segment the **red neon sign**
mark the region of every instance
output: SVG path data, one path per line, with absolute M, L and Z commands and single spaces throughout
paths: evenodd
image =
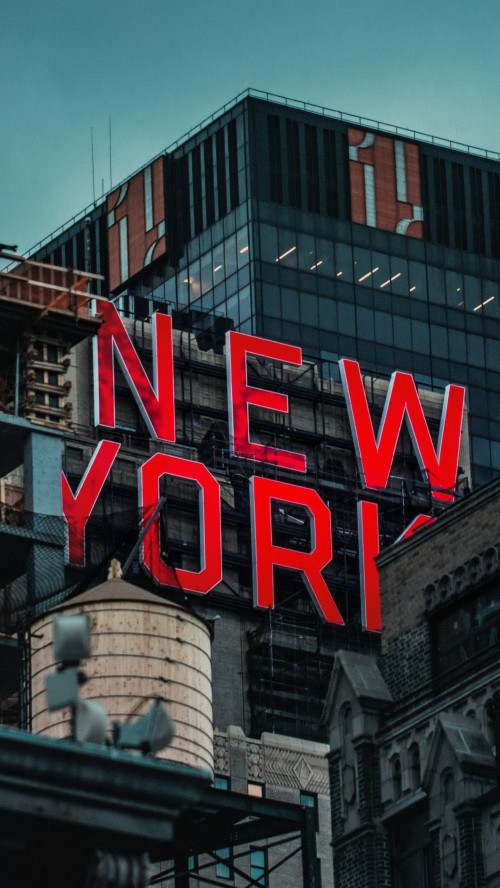
M 343 620 L 321 573 L 332 559 L 331 517 L 329 509 L 315 490 L 254 475 L 250 480 L 251 488 L 251 521 L 254 575 L 254 601 L 257 608 L 274 608 L 274 566 L 298 571 L 302 574 L 316 608 L 328 622 L 343 625 Z M 272 534 L 271 502 L 278 500 L 285 503 L 303 506 L 309 511 L 311 518 L 311 548 L 309 552 L 299 551 L 274 544 Z
M 114 357 L 116 357 L 152 437 L 169 442 L 175 441 L 175 409 L 172 328 L 172 318 L 168 315 L 155 311 L 152 320 L 153 363 L 153 384 L 152 386 L 122 320 L 111 302 L 102 301 L 99 305 L 104 321 L 94 342 L 94 378 L 95 424 L 115 428 L 115 396 Z
M 221 523 L 220 487 L 217 481 L 203 464 L 166 454 L 157 453 L 144 463 L 139 470 L 140 505 L 143 513 L 143 525 L 147 525 L 158 503 L 160 495 L 159 485 L 162 476 L 169 475 L 195 481 L 200 489 L 200 503 L 199 507 L 201 567 L 199 571 L 191 571 L 180 568 L 176 569 L 166 564 L 161 554 L 160 514 L 156 515 L 150 525 L 144 538 L 142 549 L 142 560 L 145 568 L 160 585 L 175 586 L 187 591 L 199 594 L 206 594 L 222 580 Z
M 99 443 L 74 495 L 64 473 L 61 474 L 62 509 L 68 525 L 68 543 L 69 563 L 80 566 L 85 565 L 85 531 L 86 525 L 110 471 L 120 446 L 120 443 L 104 440 Z
M 231 452 L 235 455 L 270 463 L 304 473 L 307 469 L 305 456 L 281 449 L 277 449 L 250 441 L 249 436 L 249 406 L 264 408 L 283 413 L 288 413 L 288 397 L 282 393 L 272 392 L 249 385 L 247 381 L 247 355 L 250 354 L 298 366 L 302 364 L 302 352 L 300 348 L 245 334 L 230 331 L 226 335 L 226 354 L 228 373 L 228 403 Z
M 204 464 L 157 452 L 139 470 L 140 505 L 146 530 L 141 556 L 146 569 L 160 585 L 175 586 L 204 596 L 222 580 L 222 547 L 220 490 L 218 482 Z M 461 386 L 448 385 L 442 409 L 438 443 L 435 449 L 412 376 L 398 371 L 391 378 L 377 436 L 371 418 L 360 369 L 358 362 L 346 359 L 339 362 L 356 453 L 364 486 L 373 490 L 386 488 L 403 422 L 407 422 L 419 464 L 432 486 L 435 499 L 452 500 L 456 480 L 465 391 Z M 314 489 L 256 476 L 250 479 L 255 606 L 261 608 L 274 608 L 274 567 L 300 572 L 318 611 L 329 622 L 342 626 L 343 620 L 322 573 L 332 558 L 331 514 L 328 507 Z M 175 426 L 172 328 L 170 316 L 157 313 L 153 316 L 153 382 L 150 381 L 124 326 L 112 303 L 103 303 L 104 322 L 100 329 L 95 354 L 96 388 L 96 423 L 115 426 L 114 360 L 116 356 L 152 436 L 165 441 L 175 441 Z M 289 408 L 287 395 L 248 384 L 248 355 L 300 366 L 302 359 L 301 348 L 231 331 L 227 337 L 227 372 L 232 456 L 252 459 L 302 473 L 306 471 L 306 455 L 250 441 L 249 407 L 287 413 Z M 175 569 L 162 555 L 161 527 L 159 514 L 147 525 L 159 502 L 161 477 L 167 475 L 193 480 L 199 487 L 200 541 L 200 570 Z M 85 560 L 85 527 L 112 466 L 120 445 L 110 441 L 101 441 L 74 495 L 64 474 L 61 479 L 63 510 L 68 526 L 70 564 L 83 565 Z M 382 625 L 377 558 L 379 551 L 378 510 L 376 503 L 360 502 L 358 508 L 362 626 L 369 631 L 381 631 Z M 275 544 L 272 531 L 272 503 L 302 506 L 309 513 L 311 544 L 309 552 Z M 432 518 L 418 515 L 400 538 L 406 537 Z
M 374 431 L 359 365 L 357 361 L 342 359 L 339 365 L 361 478 L 364 486 L 373 489 L 384 489 L 387 485 L 403 420 L 406 419 L 420 468 L 430 483 L 433 496 L 441 501 L 454 501 L 453 492 L 456 482 L 465 392 L 463 386 L 451 385 L 446 387 L 436 453 L 413 378 L 410 374 L 397 371 L 392 374 L 377 438 Z
M 362 628 L 368 631 L 380 632 L 382 628 L 379 575 L 376 563 L 376 557 L 380 554 L 379 538 L 378 505 L 372 502 L 360 501 L 357 506 L 360 573 L 361 613 Z M 419 514 L 394 542 L 398 542 L 411 536 L 421 527 L 431 525 L 436 519 L 428 515 Z

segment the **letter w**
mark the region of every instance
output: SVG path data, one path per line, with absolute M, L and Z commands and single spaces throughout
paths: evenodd
M 151 435 L 160 440 L 171 442 L 175 441 L 175 404 L 171 316 L 159 312 L 153 313 L 152 324 L 153 373 L 153 385 L 151 385 L 143 366 L 121 319 L 112 303 L 103 301 L 98 304 L 104 318 L 94 343 L 94 378 L 95 424 L 111 428 L 115 428 L 115 396 L 114 357 L 116 357 Z
M 344 359 L 339 364 L 358 463 L 363 485 L 368 488 L 375 489 L 386 488 L 403 420 L 406 420 L 420 468 L 430 484 L 434 498 L 443 501 L 452 501 L 456 483 L 465 392 L 463 386 L 451 385 L 446 387 L 442 411 L 437 450 L 434 447 L 413 378 L 410 374 L 398 371 L 392 374 L 377 438 L 374 431 L 359 365 L 356 361 Z

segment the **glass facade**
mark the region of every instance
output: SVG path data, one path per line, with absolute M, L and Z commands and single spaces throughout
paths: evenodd
M 413 373 L 418 384 L 440 391 L 450 382 L 467 385 L 474 485 L 485 483 L 500 470 L 500 202 L 500 174 L 496 160 L 362 129 L 328 117 L 249 97 L 164 157 L 166 253 L 111 294 L 122 312 L 146 319 L 157 308 L 186 315 L 184 324 L 207 326 L 207 318 L 226 318 L 226 326 L 302 346 L 304 357 L 318 361 L 324 374 L 335 376 L 338 357 L 357 358 L 365 371 L 387 377 L 395 368 Z M 94 270 L 107 272 L 105 232 L 97 209 L 87 226 L 91 236 L 86 245 L 84 221 L 46 246 L 38 255 L 62 262 L 87 258 Z M 146 219 L 153 213 L 149 174 L 145 169 Z M 126 243 L 119 259 L 126 259 Z

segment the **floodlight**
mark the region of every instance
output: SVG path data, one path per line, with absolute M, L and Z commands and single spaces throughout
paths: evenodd
M 157 699 L 153 702 L 147 715 L 138 717 L 135 721 L 129 724 L 115 724 L 115 744 L 118 748 L 127 749 L 137 749 L 145 753 L 156 753 L 170 744 L 175 732 L 174 723 L 161 701 Z
M 79 677 L 77 668 L 71 667 L 50 674 L 45 680 L 48 710 L 53 711 L 61 708 L 70 707 L 74 707 L 79 697 Z
M 78 614 L 80 615 L 64 616 L 58 615 L 54 616 L 53 630 L 54 650 L 54 658 L 56 662 L 75 664 L 80 660 L 90 656 L 90 621 L 87 614 Z
M 76 703 L 74 714 L 74 739 L 80 742 L 87 742 L 97 744 L 104 744 L 108 727 L 108 716 L 104 708 L 96 702 L 79 697 Z

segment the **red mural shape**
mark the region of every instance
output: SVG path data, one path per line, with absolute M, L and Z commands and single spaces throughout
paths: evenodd
M 423 213 L 420 178 L 419 148 L 416 144 L 387 136 L 350 127 L 348 133 L 352 221 L 358 223 L 422 239 L 423 235 Z
M 164 174 L 164 158 L 160 157 L 110 193 L 107 198 L 109 285 L 111 292 L 154 260 L 166 252 L 165 223 Z
M 143 527 L 147 528 L 142 547 L 142 561 L 146 570 L 158 584 L 180 588 L 184 591 L 205 595 L 222 580 L 221 519 L 220 486 L 204 464 L 162 453 L 156 453 L 139 468 L 139 496 L 143 519 Z M 201 566 L 199 571 L 192 571 L 167 565 L 162 557 L 160 514 L 153 515 L 160 499 L 160 479 L 166 475 L 193 481 L 200 487 L 200 558 Z
M 231 451 L 233 455 L 257 460 L 301 472 L 306 472 L 306 456 L 275 448 L 250 441 L 249 416 L 249 406 L 259 407 L 282 413 L 288 413 L 288 397 L 282 393 L 273 392 L 248 385 L 247 377 L 247 355 L 252 355 L 266 358 L 297 366 L 302 364 L 302 352 L 301 348 L 246 334 L 231 331 L 226 334 L 226 351 L 228 386 L 228 404 Z
M 287 568 L 301 573 L 318 612 L 328 622 L 340 625 L 344 623 L 321 571 L 332 561 L 331 515 L 328 507 L 314 489 L 261 477 L 255 476 L 250 479 L 251 491 L 251 521 L 254 580 L 254 606 L 261 608 L 274 608 L 274 567 Z M 310 515 L 311 537 L 311 549 L 308 553 L 273 544 L 271 507 L 274 500 L 307 508 Z
M 433 498 L 452 503 L 456 484 L 465 393 L 463 386 L 451 385 L 446 387 L 437 446 L 435 450 L 413 378 L 410 374 L 398 371 L 392 374 L 376 439 L 359 364 L 355 361 L 342 359 L 339 365 L 359 468 L 363 485 L 371 489 L 386 488 L 403 420 L 406 419 L 419 465 L 424 477 L 430 484 Z
M 121 318 L 112 303 L 102 301 L 98 304 L 103 316 L 103 322 L 94 341 L 94 412 L 96 425 L 115 428 L 115 394 L 114 361 L 116 357 L 150 433 L 154 438 L 169 442 L 175 442 L 175 407 L 172 326 L 171 316 L 158 312 L 154 313 L 152 319 L 153 386 L 150 382 Z

